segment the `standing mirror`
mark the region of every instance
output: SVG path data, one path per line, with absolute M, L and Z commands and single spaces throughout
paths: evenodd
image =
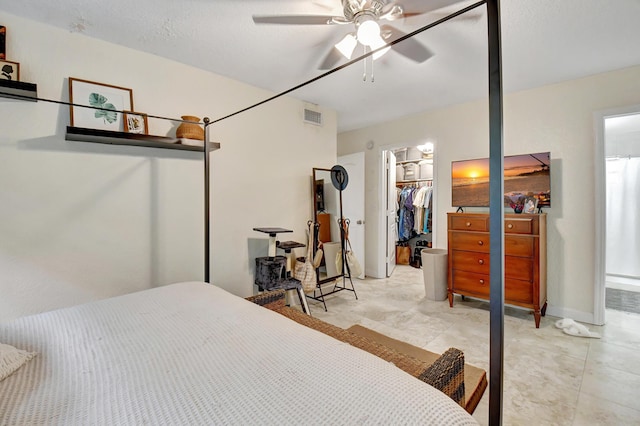
M 314 258 L 320 248 L 322 252 L 322 259 L 316 271 L 318 285 L 317 290 L 311 298 L 323 302 L 326 311 L 324 296 L 343 290 L 355 291 L 344 261 L 345 236 L 341 229 L 341 224 L 349 220 L 342 217 L 342 191 L 348 182 L 348 177 L 345 170 L 341 166 L 336 166 L 332 169 L 318 168 L 312 168 L 313 218 L 316 228 L 315 243 L 313 249 Z M 351 288 L 345 287 L 347 277 L 350 282 Z M 338 255 L 343 262 L 336 262 Z
M 340 232 L 338 223 L 340 219 L 340 196 L 339 192 L 332 184 L 330 169 L 314 168 L 313 172 L 314 204 L 314 221 L 316 224 L 316 243 L 313 250 L 314 256 L 318 249 L 323 249 L 323 258 L 320 266 L 317 271 L 318 283 L 321 284 L 342 276 L 342 271 L 337 271 L 335 260 L 341 250 L 342 245 Z

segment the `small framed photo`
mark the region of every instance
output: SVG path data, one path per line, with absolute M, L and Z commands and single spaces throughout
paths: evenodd
M 534 214 L 536 211 L 538 200 L 536 197 L 532 196 L 528 196 L 524 198 L 524 202 L 523 213 L 532 214 Z
M 123 112 L 124 128 L 124 132 L 130 133 L 141 134 L 148 134 L 148 118 L 146 114 L 139 113 L 127 111 Z
M 6 27 L 1 25 L 0 26 L 0 60 L 2 60 L 6 59 Z
M 7 80 L 19 81 L 19 63 L 5 60 L 0 60 L 0 79 Z
M 69 77 L 70 111 L 70 126 L 115 131 L 125 131 L 122 111 L 133 111 L 133 98 L 132 89 Z

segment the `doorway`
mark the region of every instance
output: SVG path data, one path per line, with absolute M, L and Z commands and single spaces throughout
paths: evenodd
M 640 314 L 640 242 L 640 219 L 637 213 L 640 207 L 640 113 L 605 118 L 604 123 L 605 147 L 606 214 L 605 283 L 605 308 Z
M 365 247 L 365 182 L 364 178 L 365 174 L 365 156 L 364 152 L 361 152 L 338 157 L 338 164 L 344 167 L 349 177 L 349 182 L 346 188 L 343 192 L 343 215 L 350 220 L 348 239 L 352 250 L 362 268 L 362 274 L 356 278 L 364 279 L 366 266 Z
M 381 199 L 381 209 L 385 212 L 386 220 L 382 223 L 386 242 L 385 246 L 386 276 L 390 277 L 393 273 L 396 265 L 410 265 L 416 268 L 421 268 L 421 249 L 432 246 L 434 222 L 432 213 L 434 200 L 434 143 L 427 142 L 420 145 L 397 148 L 389 148 L 383 152 L 384 164 L 383 176 L 385 176 L 384 195 Z
M 637 261 L 640 256 L 640 221 L 635 213 L 640 205 L 636 200 L 640 199 L 640 187 L 637 182 L 640 175 L 640 105 L 595 113 L 596 126 L 595 163 L 595 211 L 596 227 L 594 306 L 593 324 L 604 324 L 606 308 L 640 313 L 640 285 L 640 268 Z

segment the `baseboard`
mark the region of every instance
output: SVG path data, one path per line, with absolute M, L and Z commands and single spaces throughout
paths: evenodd
M 365 276 L 368 277 L 372 278 L 381 279 L 386 278 L 386 266 L 385 264 L 385 269 L 370 267 L 365 266 Z
M 594 314 L 591 312 L 585 312 L 559 306 L 554 306 L 549 304 L 547 308 L 546 314 L 552 316 L 562 318 L 569 318 L 581 322 L 596 325 L 603 325 L 601 324 L 596 324 L 594 320 Z

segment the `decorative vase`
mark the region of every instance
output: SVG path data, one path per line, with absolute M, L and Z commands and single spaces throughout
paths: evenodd
M 195 123 L 191 123 L 185 122 L 181 123 L 176 130 L 176 137 L 181 138 L 192 139 L 204 141 L 204 129 L 197 123 L 201 121 L 198 117 L 185 115 L 185 116 L 181 116 L 182 120 L 194 122 Z
M 516 205 L 513 207 L 514 213 L 519 214 L 523 212 L 523 205 Z

